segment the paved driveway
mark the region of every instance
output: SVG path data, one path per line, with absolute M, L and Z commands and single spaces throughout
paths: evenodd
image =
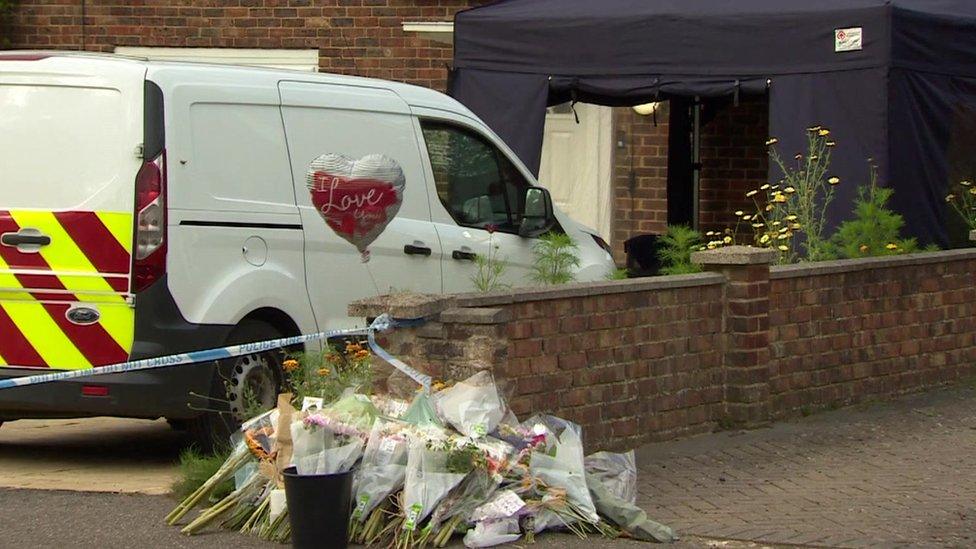
M 645 446 L 639 453 L 641 502 L 649 514 L 687 534 L 773 543 L 838 547 L 879 546 L 927 546 L 976 547 L 976 390 L 970 386 L 905 397 L 900 400 L 825 413 L 759 431 L 721 433 L 678 442 Z
M 895 546 L 976 547 L 976 387 L 968 386 L 905 397 L 900 400 L 825 413 L 756 431 L 718 433 L 678 442 L 649 445 L 638 450 L 640 502 L 651 517 L 675 527 L 684 538 L 676 547 L 818 546 L 823 547 Z M 30 489 L 0 489 L 0 506 L 7 517 L 21 517 L 20 521 L 3 520 L 5 541 L 20 546 L 88 545 L 107 546 L 269 546 L 225 531 L 187 539 L 160 521 L 175 502 L 164 496 L 145 495 L 165 492 L 175 474 L 174 464 L 184 437 L 161 422 L 96 419 L 59 422 L 14 422 L 0 428 L 0 486 Z M 539 547 L 638 546 L 631 542 L 579 542 L 565 535 L 541 536 Z M 85 491 L 113 491 L 125 494 L 92 494 Z

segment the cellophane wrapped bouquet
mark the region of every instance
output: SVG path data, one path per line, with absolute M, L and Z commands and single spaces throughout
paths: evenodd
M 585 460 L 580 426 L 557 417 L 540 415 L 518 423 L 489 373 L 483 372 L 450 386 L 436 384 L 430 395 L 420 390 L 411 402 L 348 390 L 333 402 L 300 413 L 285 405 L 246 424 L 236 449 L 209 485 L 235 476 L 240 477 L 234 493 L 203 512 L 183 530 L 194 534 L 210 523 L 280 541 L 288 540 L 287 513 L 281 489 L 280 470 L 292 463 L 300 475 L 355 471 L 349 540 L 364 545 L 404 549 L 446 546 L 455 535 L 462 535 L 468 547 L 486 547 L 519 540 L 532 541 L 537 533 L 551 529 L 568 531 L 582 537 L 594 534 L 609 536 L 627 535 L 664 542 L 674 538 L 669 528 L 652 522 L 632 502 L 637 478 L 632 455 L 599 453 Z M 173 524 L 204 499 L 206 489 L 181 503 L 167 519 Z

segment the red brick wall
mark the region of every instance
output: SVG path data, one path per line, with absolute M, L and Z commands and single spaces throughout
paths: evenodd
M 976 260 L 971 252 L 964 252 L 958 260 L 914 264 L 905 258 L 824 264 L 806 267 L 774 267 L 770 301 L 772 410 L 779 417 L 819 407 L 836 406 L 949 382 L 974 373 L 976 362 Z
M 733 228 L 736 221 L 735 210 L 754 211 L 755 207 L 751 199 L 744 197 L 748 191 L 757 188 L 767 181 L 768 158 L 765 143 L 768 138 L 768 101 L 765 97 L 759 98 L 743 97 L 738 106 L 730 105 L 720 109 L 702 129 L 702 145 L 701 149 L 702 169 L 700 185 L 700 224 L 702 232 L 713 231 L 722 231 L 726 228 Z
M 618 264 L 625 265 L 624 241 L 638 234 L 664 234 L 667 223 L 667 170 L 668 148 L 668 103 L 662 103 L 656 117 L 638 115 L 632 108 L 614 108 L 614 195 L 612 244 L 614 249 L 614 257 Z
M 84 32 L 86 50 L 111 52 L 117 46 L 209 47 L 220 48 L 318 48 L 320 52 L 320 69 L 324 71 L 398 80 L 443 90 L 446 84 L 446 65 L 452 58 L 452 47 L 402 32 L 403 21 L 452 20 L 455 11 L 487 2 L 483 0 L 372 0 L 317 2 L 306 0 L 232 0 L 220 2 L 180 2 L 157 0 L 138 2 L 96 0 L 87 2 Z M 20 0 L 15 8 L 11 28 L 11 47 L 18 48 L 82 49 L 82 27 L 81 2 L 76 0 Z
M 582 424 L 588 448 L 621 448 L 703 432 L 719 427 L 760 425 L 779 418 L 940 385 L 976 375 L 976 249 L 772 268 L 755 262 L 758 250 L 739 247 L 709 253 L 715 272 L 685 276 L 574 285 L 548 289 L 522 289 L 518 292 L 438 298 L 448 309 L 443 312 L 406 311 L 402 318 L 429 316 L 433 321 L 417 331 L 397 330 L 389 349 L 412 365 L 444 379 L 461 379 L 480 369 L 490 369 L 507 390 L 511 407 L 522 418 L 537 412 L 549 412 Z M 380 304 L 372 310 L 356 309 L 355 316 L 375 316 L 391 309 Z

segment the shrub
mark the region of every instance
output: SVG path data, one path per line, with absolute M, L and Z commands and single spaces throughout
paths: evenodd
M 549 232 L 539 238 L 533 249 L 535 254 L 535 262 L 532 268 L 531 279 L 537 283 L 545 285 L 556 285 L 568 283 L 575 279 L 574 271 L 579 265 L 578 246 L 569 235 L 561 232 Z
M 702 236 L 698 231 L 683 225 L 668 226 L 667 232 L 659 239 L 656 254 L 661 265 L 660 272 L 664 275 L 672 275 L 696 273 L 701 271 L 701 267 L 691 262 L 691 254 L 701 248 L 702 242 Z
M 853 258 L 861 257 L 894 255 L 915 252 L 918 247 L 915 239 L 902 239 L 899 234 L 904 225 L 904 220 L 902 216 L 890 210 L 887 205 L 893 193 L 892 189 L 877 186 L 877 169 L 872 165 L 870 185 L 859 189 L 857 198 L 854 203 L 853 218 L 842 223 L 824 250 L 826 257 Z

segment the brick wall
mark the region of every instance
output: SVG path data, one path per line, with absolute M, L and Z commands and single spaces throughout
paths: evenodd
M 442 379 L 460 379 L 489 368 L 507 391 L 512 408 L 522 419 L 535 412 L 550 412 L 582 424 L 588 448 L 625 448 L 731 426 L 755 427 L 779 418 L 940 385 L 976 375 L 976 249 L 771 268 L 772 253 L 751 248 L 733 247 L 700 254 L 697 258 L 711 271 L 695 275 L 574 285 L 550 289 L 521 289 L 517 292 L 432 298 L 428 310 L 391 307 L 389 298 L 377 298 L 351 307 L 352 316 L 374 316 L 386 311 L 406 319 L 424 315 L 432 320 L 422 328 L 395 332 L 387 338 L 388 349 L 416 367 Z M 412 392 L 409 382 L 401 390 Z
M 949 382 L 974 373 L 976 362 L 976 259 L 971 250 L 906 258 L 821 263 L 812 266 L 773 267 L 769 317 L 772 358 L 770 383 L 773 415 L 782 416 L 819 407 L 831 407 Z M 945 254 L 955 258 L 946 262 Z
M 210 48 L 318 48 L 320 53 L 320 70 L 403 81 L 442 90 L 446 87 L 446 66 L 452 59 L 452 48 L 402 31 L 403 21 L 451 20 L 458 9 L 486 3 L 482 0 L 426 0 L 422 2 L 398 0 L 341 0 L 329 2 L 313 2 L 309 0 L 231 0 L 223 2 L 179 2 L 156 0 L 133 2 L 103 0 L 86 2 L 84 29 L 80 1 L 74 0 L 19 0 L 10 27 L 12 48 L 82 49 L 83 33 L 86 50 L 110 52 L 117 46 L 205 47 Z
M 768 138 L 768 100 L 764 97 L 743 97 L 738 106 L 730 104 L 720 108 L 702 129 L 701 146 L 702 171 L 700 185 L 700 224 L 702 232 L 719 231 L 734 227 L 736 219 L 734 212 L 738 210 L 748 211 L 756 209 L 751 199 L 744 197 L 748 191 L 757 188 L 767 181 L 768 158 L 765 143 Z

